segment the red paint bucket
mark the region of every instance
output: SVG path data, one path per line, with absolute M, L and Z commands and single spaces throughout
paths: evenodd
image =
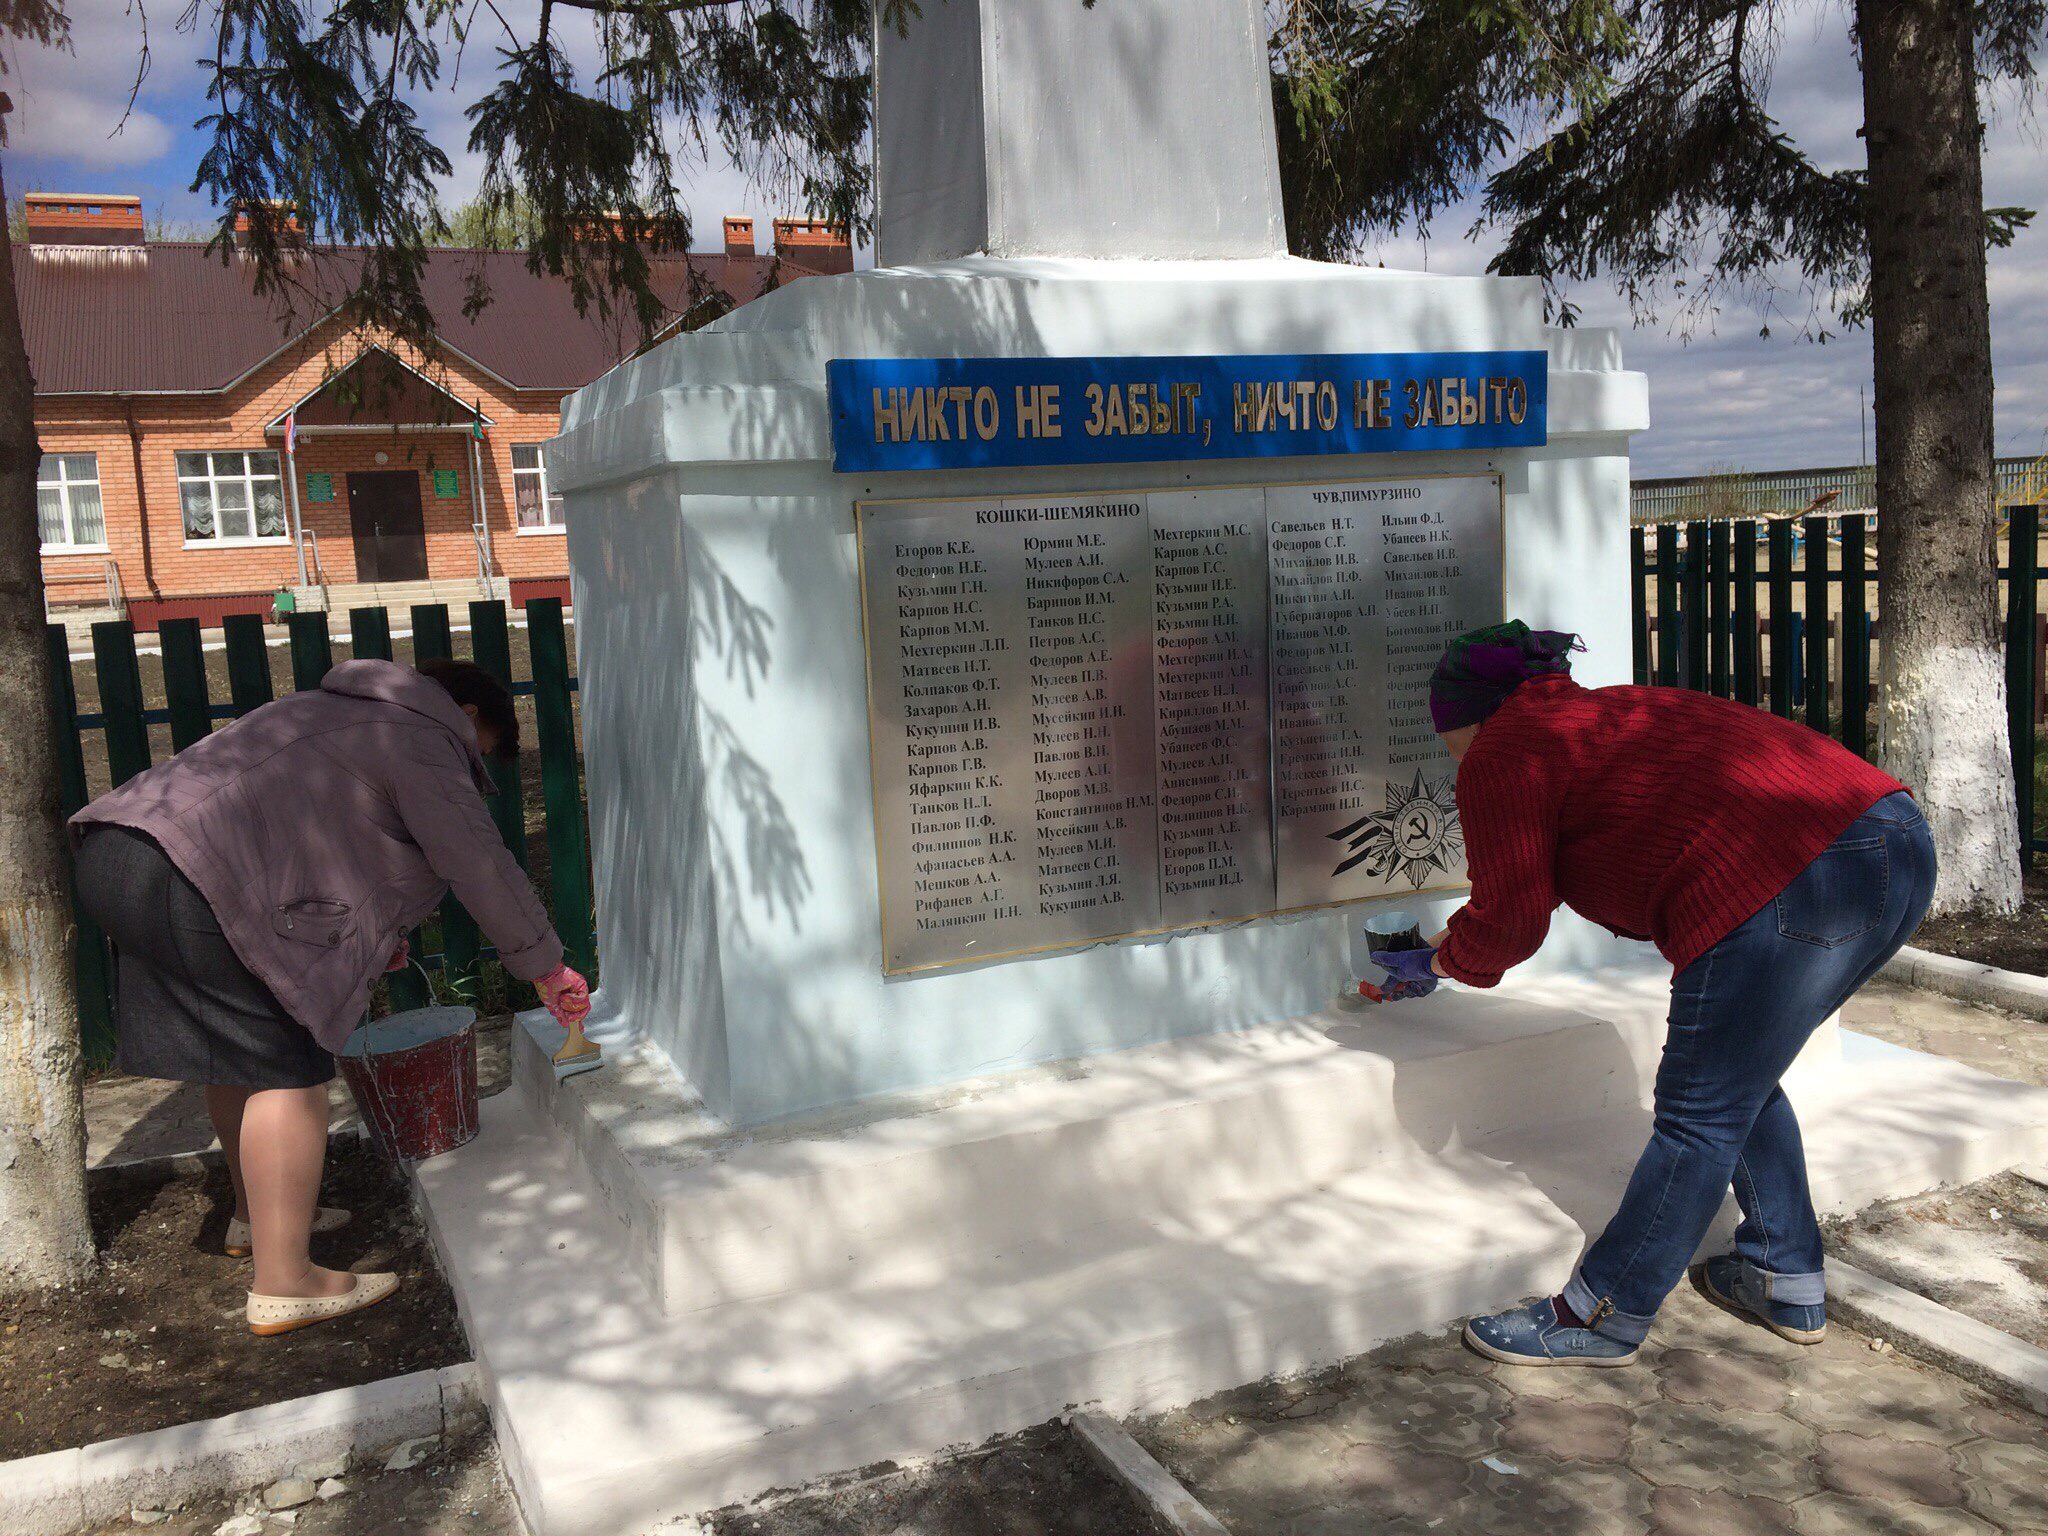
M 357 1027 L 337 1058 L 375 1144 L 388 1158 L 417 1162 L 459 1147 L 474 1139 L 479 1127 L 475 1011 L 468 1007 L 440 1006 L 404 1011 Z

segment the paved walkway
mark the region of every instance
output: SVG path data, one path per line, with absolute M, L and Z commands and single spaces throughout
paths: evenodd
M 1525 1536 L 1553 1532 L 1584 1536 L 1934 1536 L 2048 1532 L 2048 1423 L 2007 1410 L 1969 1386 L 1839 1331 L 1812 1350 L 1789 1344 L 1710 1305 L 1686 1286 L 1666 1306 L 1656 1337 L 1633 1368 L 1531 1370 L 1497 1366 L 1464 1349 L 1454 1333 L 1397 1344 L 1315 1377 L 1247 1387 L 1132 1426 L 1134 1433 L 1238 1536 Z
M 1843 1011 L 1843 1022 L 1847 1028 L 1901 1045 L 1958 1060 L 1991 1074 L 2048 1087 L 2048 1024 L 1934 994 L 1882 981 L 1867 985 Z

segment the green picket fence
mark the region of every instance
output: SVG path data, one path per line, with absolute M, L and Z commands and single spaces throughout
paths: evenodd
M 274 693 L 271 655 L 260 618 L 239 615 L 223 625 L 228 698 L 212 699 L 198 620 L 165 620 L 159 629 L 162 705 L 147 704 L 142 661 L 130 622 L 105 622 L 92 627 L 92 670 L 99 697 L 97 710 L 80 711 L 64 626 L 50 625 L 48 637 L 65 815 L 88 800 L 88 744 L 97 732 L 104 745 L 107 781 L 117 786 L 152 765 L 151 726 L 167 726 L 173 753 L 191 745 L 214 728 L 270 701 Z M 597 962 L 588 867 L 588 839 L 575 724 L 575 687 L 561 600 L 536 598 L 525 607 L 531 677 L 514 677 L 511 624 L 502 601 L 474 602 L 468 607 L 471 658 L 533 707 L 547 872 L 540 887 L 574 967 L 594 976 Z M 469 914 L 450 896 L 437 914 L 438 949 L 417 929 L 410 937 L 413 950 L 454 996 L 473 996 L 494 956 Z M 112 963 L 105 938 L 80 913 L 75 963 L 87 1060 L 101 1065 L 112 1058 Z M 291 687 L 314 688 L 334 661 L 328 613 L 306 612 L 287 616 Z M 519 766 L 492 762 L 498 791 L 489 802 L 501 834 L 524 868 L 529 865 L 529 831 Z M 346 641 L 355 657 L 393 659 L 393 639 L 387 609 L 371 606 L 350 611 Z M 437 604 L 410 609 L 414 662 L 455 655 L 448 607 Z M 388 978 L 394 1007 L 421 1006 L 429 1000 L 428 984 L 415 969 Z
M 1852 514 L 1661 523 L 1632 529 L 1633 662 L 1636 682 L 1682 686 L 1770 709 L 1835 737 L 1862 756 L 1873 753 L 1874 649 L 1883 643 L 1882 625 L 1871 609 L 1878 590 L 1872 519 Z M 2044 628 L 2037 594 L 2041 576 L 2039 507 L 2010 507 L 2006 558 L 1998 568 L 2005 627 L 2009 742 L 2014 766 L 2024 858 L 2048 846 L 2034 837 L 2037 730 L 2044 716 Z

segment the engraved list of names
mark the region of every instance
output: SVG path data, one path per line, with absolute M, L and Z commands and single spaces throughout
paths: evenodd
M 1501 616 L 1500 489 L 1492 475 L 1399 481 L 863 504 L 860 521 L 885 969 L 899 972 L 1458 883 L 1464 875 L 1449 770 L 1426 714 L 1429 671 L 1450 636 Z

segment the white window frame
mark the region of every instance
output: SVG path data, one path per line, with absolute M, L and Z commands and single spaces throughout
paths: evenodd
M 291 542 L 288 490 L 283 478 L 282 456 L 276 449 L 224 449 L 178 451 L 174 457 L 184 549 L 199 550 L 289 546 Z M 276 535 L 256 534 L 228 536 L 218 533 L 195 536 L 185 522 L 184 498 L 186 486 L 205 485 L 213 502 L 216 531 L 222 526 L 217 488 L 223 484 L 240 484 L 245 488 L 250 529 L 256 528 L 256 487 L 264 482 L 275 482 L 285 519 L 284 530 Z M 216 454 L 237 454 L 244 460 L 242 474 L 218 474 L 212 465 Z M 268 458 L 278 467 L 273 474 L 258 473 L 250 466 L 259 455 Z M 187 474 L 185 461 L 193 456 L 205 459 L 205 474 Z
M 545 446 L 539 443 L 517 443 L 512 445 L 513 513 L 515 531 L 518 536 L 562 536 L 566 531 L 566 522 L 562 515 L 560 495 L 550 493 L 545 462 Z M 518 494 L 522 477 L 537 478 L 540 494 L 540 504 L 543 514 L 548 520 L 528 527 L 519 521 Z M 519 466 L 517 457 L 521 449 L 533 449 L 537 463 L 531 468 Z
M 42 553 L 52 555 L 87 554 L 104 554 L 110 551 L 105 538 L 106 514 L 104 495 L 99 476 L 96 451 L 43 453 L 39 461 L 36 482 L 39 503 L 43 491 L 55 490 L 59 496 L 66 535 L 65 542 L 40 544 Z M 75 539 L 76 521 L 71 488 L 90 485 L 100 500 L 102 537 L 98 542 L 82 543 Z M 79 458 L 92 460 L 93 471 L 90 480 L 70 478 L 65 461 Z M 40 530 L 40 504 L 38 514 Z

